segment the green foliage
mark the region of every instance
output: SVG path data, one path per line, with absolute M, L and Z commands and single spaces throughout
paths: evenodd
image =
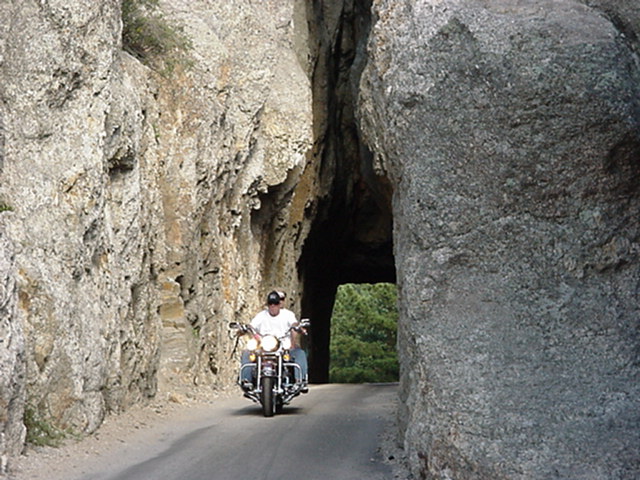
M 24 413 L 24 423 L 27 430 L 26 439 L 27 443 L 38 446 L 49 446 L 56 447 L 60 446 L 61 442 L 67 437 L 68 433 L 58 428 L 41 418 L 38 413 L 33 407 L 27 406 Z
M 190 65 L 185 52 L 191 48 L 191 44 L 180 27 L 170 25 L 158 9 L 159 0 L 122 0 L 123 38 L 123 48 L 128 52 L 150 66 L 159 69 L 162 73 L 169 74 L 178 66 L 186 67 Z
M 12 211 L 14 210 L 12 206 L 4 202 L 0 202 L 0 213 L 8 211 Z
M 398 364 L 396 346 L 398 312 L 396 307 L 397 293 L 395 284 L 380 283 L 378 284 L 348 284 L 340 286 L 337 293 L 331 322 L 330 369 L 330 381 L 344 383 L 381 382 L 392 382 L 398 380 Z

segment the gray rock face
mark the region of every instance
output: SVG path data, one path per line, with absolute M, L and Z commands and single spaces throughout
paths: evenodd
M 417 478 L 592 478 L 631 479 L 640 476 L 640 393 L 638 353 L 640 266 L 640 63 L 638 59 L 639 9 L 626 2 L 557 2 L 385 1 L 375 2 L 376 23 L 369 43 L 370 59 L 363 76 L 360 115 L 368 141 L 394 182 L 394 240 L 401 304 L 400 346 L 402 363 L 403 433 Z M 628 31 L 622 32 L 609 14 L 617 11 Z

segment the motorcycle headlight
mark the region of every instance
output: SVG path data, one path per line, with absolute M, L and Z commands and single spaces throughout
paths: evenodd
M 261 341 L 262 348 L 264 351 L 271 352 L 275 351 L 278 349 L 279 343 L 278 339 L 274 336 L 270 335 L 265 335 L 267 336 L 262 337 L 262 343 Z
M 254 338 L 250 338 L 247 342 L 246 344 L 246 348 L 249 350 L 256 350 L 258 347 L 258 340 Z
M 283 348 L 286 350 L 292 349 L 291 348 L 292 344 L 291 343 L 291 339 L 287 337 L 288 338 L 283 339 L 282 344 Z

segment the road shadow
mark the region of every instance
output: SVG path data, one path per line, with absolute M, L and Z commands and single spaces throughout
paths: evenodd
M 231 416 L 246 417 L 254 416 L 257 417 L 263 417 L 262 409 L 261 405 L 256 404 L 230 411 Z M 275 417 L 282 416 L 295 415 L 304 413 L 304 409 L 300 407 L 290 406 L 284 406 L 282 412 L 275 415 Z

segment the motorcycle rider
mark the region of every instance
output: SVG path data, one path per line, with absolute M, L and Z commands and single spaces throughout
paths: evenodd
M 279 338 L 285 335 L 290 328 L 299 324 L 298 320 L 293 312 L 283 307 L 285 296 L 283 292 L 271 291 L 267 296 L 267 309 L 262 310 L 251 320 L 250 324 L 258 333 L 258 337 L 270 334 Z M 303 388 L 306 388 L 307 380 L 307 361 L 306 354 L 299 344 L 299 334 L 293 329 L 289 334 L 291 338 L 291 346 L 290 353 L 294 362 L 300 366 L 300 371 L 295 369 L 296 382 L 302 381 Z M 251 388 L 251 373 L 250 369 L 242 369 L 242 384 L 243 388 Z M 242 354 L 241 363 L 245 364 L 250 362 L 249 357 L 249 351 L 245 350 Z

